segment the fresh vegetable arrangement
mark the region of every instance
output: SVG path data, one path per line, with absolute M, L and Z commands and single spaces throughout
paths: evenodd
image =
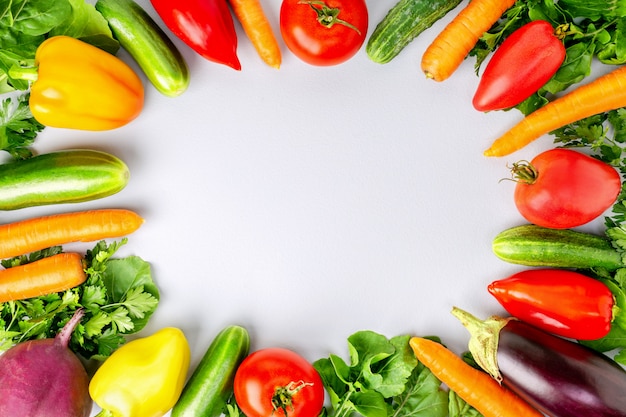
M 592 57 L 612 66 L 626 63 L 621 33 L 626 11 L 618 4 L 564 0 L 558 2 L 473 0 L 460 10 L 423 53 L 422 70 L 431 80 L 446 81 L 468 56 L 477 57 L 476 72 L 486 63 L 472 105 L 481 112 L 518 108 L 525 118 L 485 151 L 486 156 L 502 156 L 516 151 L 545 133 L 554 133 L 556 143 L 588 149 L 552 149 L 513 166 L 516 208 L 528 224 L 503 230 L 492 242 L 495 255 L 506 261 L 532 268 L 493 282 L 486 289 L 513 318 L 494 320 L 500 338 L 486 347 L 470 339 L 470 355 L 457 356 L 436 337 L 395 336 L 390 339 L 372 331 L 360 331 L 348 337 L 349 362 L 334 354 L 312 362 L 293 350 L 277 346 L 250 351 L 252 339 L 245 328 L 231 324 L 216 336 L 198 365 L 191 369 L 191 349 L 182 330 L 171 326 L 127 342 L 127 337 L 144 329 L 158 305 L 161 293 L 152 278 L 150 264 L 138 257 L 112 258 L 126 239 L 108 244 L 104 239 L 121 238 L 139 229 L 144 220 L 131 210 L 93 210 L 40 217 L 0 226 L 0 336 L 0 363 L 42 339 L 71 361 L 79 357 L 99 362 L 86 392 L 83 366 L 67 365 L 69 375 L 56 375 L 71 389 L 56 398 L 77 395 L 76 410 L 63 410 L 63 415 L 88 416 L 94 401 L 102 410 L 98 416 L 131 417 L 173 415 L 286 416 L 471 416 L 534 415 L 565 416 L 624 415 L 626 349 L 626 285 L 623 175 L 626 171 L 622 156 L 624 92 L 622 67 L 558 98 L 553 97 L 589 76 Z M 139 116 L 144 107 L 143 75 L 163 95 L 174 98 L 187 92 L 192 74 L 180 50 L 160 26 L 162 22 L 187 47 L 209 60 L 239 70 L 237 22 L 264 63 L 278 70 L 282 63 L 281 40 L 292 54 L 306 63 L 321 67 L 343 64 L 363 48 L 372 62 L 389 63 L 411 42 L 460 4 L 459 0 L 396 2 L 367 39 L 369 15 L 366 1 L 282 1 L 278 18 L 281 38 L 275 36 L 261 0 L 153 1 L 149 12 L 131 0 L 98 0 L 93 7 L 77 0 L 55 2 L 10 2 L 0 20 L 1 92 L 23 93 L 3 102 L 0 143 L 15 161 L 0 164 L 0 209 L 11 210 L 104 198 L 123 190 L 129 180 L 129 167 L 114 155 L 83 148 L 36 155 L 32 148 L 36 135 L 46 127 L 94 130 L 121 128 Z M 0 414 L 28 414 L 35 403 L 48 404 L 47 392 L 8 381 L 0 391 L 20 395 L 25 389 L 28 400 L 0 395 Z M 606 218 L 606 237 L 571 229 L 599 219 L 613 206 L 613 215 Z M 455 308 L 454 312 L 472 332 L 483 332 L 485 323 Z M 63 245 L 78 242 L 98 242 L 84 254 L 64 251 Z M 116 52 L 125 50 L 143 72 L 137 74 Z M 607 137 L 606 124 L 614 128 L 614 139 Z M 0 365 L 0 381 L 10 375 Z

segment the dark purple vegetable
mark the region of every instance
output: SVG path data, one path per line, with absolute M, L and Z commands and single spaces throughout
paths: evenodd
M 81 361 L 68 347 L 71 334 L 83 315 L 83 310 L 78 310 L 54 339 L 42 339 L 19 343 L 0 356 L 0 417 L 89 417 L 92 407 L 92 402 L 88 391 L 89 377 Z
M 575 342 L 558 337 L 518 320 L 510 318 L 491 317 L 483 321 L 455 307 L 453 314 L 458 317 L 471 334 L 469 348 L 477 363 L 485 370 L 540 411 L 551 417 L 626 417 L 626 371 L 610 358 Z

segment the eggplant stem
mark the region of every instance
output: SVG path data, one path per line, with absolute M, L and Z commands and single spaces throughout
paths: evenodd
M 497 359 L 497 353 L 499 338 L 499 334 L 502 329 L 512 318 L 504 318 L 493 316 L 483 321 L 469 313 L 457 307 L 453 307 L 452 314 L 460 320 L 463 325 L 470 333 L 469 349 L 474 359 L 479 366 L 493 377 L 498 383 L 502 383 L 502 376 L 499 370 Z

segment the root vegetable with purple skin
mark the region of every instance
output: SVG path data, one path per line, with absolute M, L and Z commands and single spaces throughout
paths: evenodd
M 89 377 L 81 361 L 68 347 L 72 333 L 85 312 L 80 308 L 73 316 L 55 338 L 28 341 L 17 344 L 0 356 L 0 417 L 89 417 L 92 407 L 92 401 L 88 392 Z

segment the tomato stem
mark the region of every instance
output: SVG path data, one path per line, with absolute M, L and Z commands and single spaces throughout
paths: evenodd
M 304 0 L 299 2 L 299 4 L 307 4 L 316 12 L 317 16 L 317 21 L 325 27 L 330 29 L 334 24 L 340 24 L 352 29 L 356 31 L 360 35 L 361 33 L 357 27 L 346 21 L 339 18 L 338 17 L 340 10 L 339 8 L 332 8 L 327 5 L 324 1 L 320 0 L 312 0 L 306 1 Z
M 312 386 L 314 383 L 309 383 L 302 381 L 295 382 L 293 381 L 285 386 L 276 387 L 274 394 L 271 400 L 274 411 L 281 409 L 285 417 L 289 416 L 288 415 L 288 409 L 294 410 L 293 403 L 293 396 L 297 393 L 302 389 L 308 386 Z
M 537 179 L 539 174 L 537 170 L 530 162 L 526 161 L 519 161 L 513 164 L 511 170 L 513 177 L 516 182 L 523 182 L 527 184 L 533 184 Z

